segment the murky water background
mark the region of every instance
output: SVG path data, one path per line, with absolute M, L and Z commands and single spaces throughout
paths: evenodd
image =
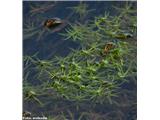
M 61 30 L 57 32 L 52 33 L 44 32 L 41 37 L 39 34 L 31 35 L 30 37 L 26 36 L 34 31 L 38 31 L 39 33 L 43 31 L 43 21 L 47 19 L 56 17 L 60 18 L 64 20 L 72 13 L 71 9 L 67 8 L 78 5 L 79 3 L 78 1 L 74 2 L 73 1 L 63 2 L 64 1 L 56 2 L 43 2 L 23 1 L 23 29 L 26 29 L 26 24 L 34 22 L 33 23 L 34 26 L 30 25 L 28 29 L 32 27 L 36 29 L 26 34 L 24 31 L 23 36 L 23 56 L 33 56 L 36 52 L 39 59 L 45 59 L 45 60 L 53 58 L 55 56 L 66 56 L 70 52 L 70 48 L 76 49 L 79 45 L 79 44 L 69 40 L 64 40 L 58 33 L 63 33 L 68 26 Z M 52 96 L 48 97 L 44 96 L 41 96 L 40 100 L 45 102 L 45 106 L 41 106 L 36 103 L 31 101 L 29 102 L 24 101 L 23 110 L 31 112 L 35 116 L 56 116 L 62 114 L 68 115 L 68 119 L 71 120 L 70 113 L 74 114 L 74 119 L 77 120 L 82 112 L 87 114 L 91 116 L 90 118 L 82 118 L 82 120 L 87 120 L 93 118 L 96 120 L 136 120 L 136 82 L 136 77 L 127 79 L 131 79 L 131 82 L 121 85 L 122 89 L 126 92 L 120 96 L 121 107 L 113 104 L 109 105 L 110 104 L 92 104 L 89 102 L 75 102 L 66 100 L 62 98 L 53 99 Z M 89 9 L 96 9 L 88 15 L 85 19 L 94 19 L 95 16 L 103 15 L 106 10 L 113 16 L 117 14 L 115 10 L 112 6 L 120 7 L 124 6 L 126 2 L 120 2 L 114 1 L 110 2 L 108 1 L 104 2 L 100 1 L 85 2 L 89 7 Z M 31 6 L 39 6 L 44 4 L 53 4 L 54 6 L 47 10 L 43 13 L 35 12 L 31 12 L 32 8 Z M 38 85 L 39 81 L 34 78 L 35 73 L 34 70 L 30 72 L 29 79 L 29 83 L 33 85 Z M 77 19 L 70 17 L 68 21 L 73 22 Z M 59 117 L 55 120 L 62 120 L 64 119 Z M 136 2 L 132 3 L 136 6 Z M 24 70 L 24 76 L 26 73 Z

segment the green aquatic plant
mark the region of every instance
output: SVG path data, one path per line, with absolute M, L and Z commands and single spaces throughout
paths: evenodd
M 71 7 L 70 8 L 73 12 L 74 10 L 74 13 L 78 14 L 81 21 L 92 11 L 94 10 L 92 9 L 88 10 L 88 5 L 87 4 L 82 2 L 81 0 L 80 2 L 77 6 Z
M 46 29 L 45 30 L 42 24 L 42 22 L 44 18 L 41 19 L 41 24 L 40 21 L 35 20 L 32 18 L 31 18 L 27 20 L 25 24 L 24 22 L 23 35 L 23 40 L 26 40 L 35 38 L 37 40 L 43 39 L 41 38 L 45 36 L 49 33 Z
M 136 12 L 136 9 L 134 7 L 132 3 L 126 2 L 126 3 L 123 7 L 119 7 L 113 6 L 113 9 L 114 7 L 117 11 L 118 12 L 120 13 L 120 16 L 124 16 L 127 15 L 126 17 L 129 17 L 127 16 L 133 14 L 137 13 Z
M 37 94 L 33 91 L 28 91 L 26 94 L 26 98 L 25 96 L 24 100 L 33 100 L 37 102 L 41 105 L 43 105 L 41 101 L 37 98 Z
M 74 49 L 70 49 L 70 52 L 64 56 L 53 56 L 48 59 L 40 59 L 34 55 L 33 57 L 27 56 L 24 57 L 24 80 L 25 78 L 24 87 L 24 97 L 25 102 L 33 101 L 40 104 L 43 103 L 44 107 L 50 106 L 51 112 L 46 111 L 46 115 L 49 115 L 48 119 L 54 120 L 77 119 L 81 120 L 86 119 L 86 120 L 95 119 L 99 120 L 100 119 L 105 120 L 106 118 L 110 120 L 117 119 L 126 119 L 124 114 L 126 113 L 125 108 L 129 111 L 130 104 L 134 101 L 135 97 L 134 98 L 127 98 L 131 96 L 136 93 L 134 89 L 134 93 L 127 94 L 126 99 L 122 100 L 120 99 L 124 96 L 120 96 L 123 92 L 121 86 L 128 84 L 136 83 L 136 11 L 131 9 L 135 9 L 131 5 L 120 8 L 114 8 L 119 11 L 115 16 L 111 16 L 108 12 L 104 12 L 104 14 L 96 16 L 95 18 L 83 21 L 87 16 L 88 12 L 84 13 L 82 8 L 86 11 L 88 11 L 88 6 L 84 3 L 80 3 L 80 5 L 73 7 L 74 12 L 80 16 L 80 20 L 75 20 L 74 22 L 70 22 L 68 27 L 62 32 L 64 33 L 59 33 L 67 42 L 71 41 L 79 44 L 78 48 Z M 107 113 L 104 113 L 104 109 L 110 109 L 111 106 L 111 111 Z M 89 109 L 93 109 L 93 111 L 84 111 L 84 108 L 88 110 Z M 32 81 L 37 84 L 32 86 L 31 82 Z M 101 106 L 99 110 L 97 110 L 97 106 Z M 107 45 L 111 45 L 113 47 L 107 47 Z M 27 28 L 30 33 L 29 28 L 32 28 L 32 24 L 31 27 Z M 32 78 L 28 77 L 31 73 Z M 77 111 L 76 115 L 73 111 Z M 33 31 L 34 27 L 30 30 Z M 27 71 L 31 71 L 28 74 Z M 67 102 L 70 102 L 69 106 Z M 125 102 L 128 100 L 129 99 L 129 102 Z
M 42 76 L 40 75 L 43 75 L 48 72 L 48 70 L 52 67 L 52 63 L 50 61 L 44 60 L 38 60 L 33 64 L 37 67 L 34 68 L 39 71 L 38 72 L 39 74 L 38 73 L 38 78 Z
M 36 88 L 32 86 L 26 81 L 24 81 L 23 84 L 23 100 L 26 101 L 34 101 L 40 105 L 42 106 L 43 105 L 41 101 L 40 101 L 38 97 L 40 95 L 37 93 L 37 89 L 34 89 Z
M 119 7 L 113 6 L 117 11 L 119 14 L 119 16 L 121 20 L 121 24 L 123 24 L 123 29 L 125 27 L 127 31 L 131 32 L 132 33 L 136 33 L 137 23 L 136 18 L 137 20 L 136 15 L 136 11 L 137 13 L 136 8 L 136 6 L 134 4 L 127 2 L 126 3 L 124 7 Z
M 28 55 L 23 56 L 23 71 L 27 71 L 25 70 L 30 69 L 34 62 L 35 62 L 34 57 L 35 59 L 38 53 L 34 53 L 36 54 L 30 56 Z
M 86 46 L 85 50 L 84 48 L 74 51 L 67 56 L 63 58 L 61 57 L 57 57 L 50 62 L 51 61 L 45 61 L 37 59 L 33 61 L 35 66 L 37 70 L 39 70 L 41 75 L 45 75 L 41 72 L 47 70 L 45 80 L 46 78 L 50 79 L 48 85 L 48 89 L 53 89 L 57 91 L 60 95 L 69 100 L 76 101 L 85 101 L 90 100 L 103 104 L 101 103 L 109 101 L 108 102 L 112 103 L 112 98 L 117 96 L 118 85 L 115 80 L 122 79 L 120 80 L 125 81 L 121 78 L 124 78 L 129 75 L 129 73 L 131 70 L 131 66 L 124 72 L 126 68 L 124 56 L 128 53 L 127 48 L 128 50 L 127 44 L 123 43 L 124 42 L 119 42 L 110 52 L 105 58 L 101 57 L 100 52 L 102 46 L 97 43 L 95 44 L 91 44 L 91 46 Z M 115 79 L 110 79 L 113 78 Z
M 68 109 L 66 113 L 61 113 L 61 115 L 57 115 L 52 117 L 53 116 L 50 116 L 46 119 L 51 120 L 69 120 L 67 119 L 72 120 L 83 120 L 83 114 L 81 114 L 78 118 L 76 117 L 75 116 L 73 112 L 69 110 Z
M 60 58 L 55 58 L 58 59 L 58 63 L 54 68 L 54 69 L 50 71 L 51 79 L 52 79 L 50 84 L 49 82 L 51 88 L 55 89 L 67 99 L 74 100 L 79 100 L 96 99 L 102 97 L 103 99 L 102 104 L 107 99 L 111 102 L 111 98 L 117 96 L 114 93 L 117 87 L 116 82 L 108 80 L 108 77 L 107 72 L 106 70 L 103 74 L 102 70 L 108 69 L 108 67 L 104 67 L 100 65 L 102 64 L 97 62 L 101 62 L 96 60 L 97 56 L 87 57 L 89 55 L 87 54 L 80 55 L 82 53 L 80 52 L 74 52 L 76 53 L 72 53 L 65 58 L 64 60 Z M 105 82 L 108 82 L 106 81 L 111 82 L 112 86 L 113 87 L 106 87 Z M 112 74 L 114 75 L 117 74 L 117 79 L 120 78 L 117 73 Z M 115 70 L 116 70 L 115 66 L 111 64 L 109 67 L 114 66 Z M 79 50 L 83 53 L 85 51 L 83 50 Z M 79 55 L 75 55 L 78 54 L 80 54 Z
M 35 22 L 30 19 L 29 18 L 26 22 L 25 24 L 24 22 L 23 34 L 24 34 L 23 38 L 24 40 L 34 36 L 38 34 L 37 27 L 35 23 L 33 23 Z
M 107 120 L 111 120 L 113 119 L 109 117 L 110 112 L 109 114 L 109 112 L 105 113 L 102 114 L 102 113 L 97 112 L 90 110 L 87 112 L 82 112 L 80 118 L 80 120 L 106 120 L 107 117 Z
M 86 27 L 77 25 L 78 24 L 73 25 L 70 25 L 70 28 L 66 29 L 66 33 L 64 34 L 60 34 L 66 37 L 65 40 L 72 39 L 75 41 L 80 40 L 84 38 L 84 36 L 83 32 L 86 31 Z

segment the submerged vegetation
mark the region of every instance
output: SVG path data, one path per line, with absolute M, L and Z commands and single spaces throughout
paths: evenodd
M 24 57 L 24 79 L 23 86 L 24 103 L 29 104 L 31 100 L 42 108 L 48 108 L 48 105 L 52 106 L 52 112 L 48 111 L 48 109 L 42 114 L 48 116 L 48 120 L 63 120 L 67 119 L 74 120 L 107 120 L 128 120 L 136 120 L 136 115 L 130 115 L 130 108 L 136 108 L 136 39 L 136 9 L 132 2 L 123 2 L 126 4 L 121 7 L 113 6 L 117 12 L 113 17 L 110 13 L 106 11 L 102 14 L 85 20 L 85 17 L 90 15 L 94 10 L 90 10 L 87 3 L 81 1 L 78 6 L 66 8 L 73 12 L 72 21 L 75 22 L 70 22 L 63 32 L 59 32 L 59 36 L 65 40 L 63 41 L 72 41 L 80 45 L 75 49 L 71 48 L 69 54 L 62 56 L 54 56 L 50 59 L 39 59 L 36 54 L 32 56 L 26 55 Z M 42 33 L 36 29 L 31 21 L 24 29 L 24 39 Z M 40 12 L 32 6 L 31 15 L 38 13 L 39 14 L 44 12 Z M 133 84 L 134 88 L 133 90 L 127 89 L 123 86 Z M 53 5 L 49 5 L 49 8 L 43 5 L 40 10 L 42 9 L 49 10 Z M 108 109 L 107 113 L 104 109 Z M 74 21 L 73 16 L 76 16 Z M 34 112 L 36 111 L 32 110 L 30 111 Z

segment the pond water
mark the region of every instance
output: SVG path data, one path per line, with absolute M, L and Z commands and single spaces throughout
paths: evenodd
M 54 80 L 53 75 L 49 76 L 47 72 L 53 73 L 54 69 L 53 67 L 50 70 L 50 63 L 55 65 L 54 66 L 56 70 L 54 71 L 58 72 L 57 61 L 54 60 L 55 56 L 65 58 L 71 54 L 72 50 L 70 49 L 79 50 L 83 50 L 89 47 L 84 45 L 88 43 L 88 41 L 82 43 L 72 40 L 75 34 L 67 40 L 64 34 L 69 30 L 70 30 L 72 25 L 76 24 L 77 26 L 82 25 L 92 25 L 96 18 L 100 16 L 103 20 L 102 16 L 108 13 L 112 20 L 119 14 L 120 9 L 114 9 L 117 8 L 124 8 L 128 5 L 131 5 L 131 8 L 136 11 L 136 1 L 129 2 L 121 1 L 87 1 L 83 2 L 75 1 L 50 1 L 46 2 L 38 1 L 23 1 L 23 56 L 24 60 L 23 65 L 23 110 L 24 114 L 29 114 L 28 117 L 47 117 L 48 120 L 136 120 L 136 114 L 137 109 L 136 104 L 137 94 L 136 77 L 136 31 L 132 30 L 129 28 L 131 23 L 128 23 L 129 27 L 123 27 L 123 21 L 121 29 L 127 29 L 127 34 L 130 33 L 135 37 L 129 38 L 130 42 L 125 35 L 127 43 L 131 49 L 132 56 L 135 60 L 133 61 L 133 59 L 125 56 L 123 57 L 126 61 L 122 64 L 126 64 L 123 69 L 130 72 L 125 72 L 131 74 L 121 79 L 114 77 L 119 81 L 113 84 L 118 85 L 116 91 L 117 93 L 115 98 L 114 96 L 112 102 L 107 102 L 108 98 L 102 102 L 92 101 L 93 96 L 85 92 L 79 93 L 79 88 L 72 86 L 64 84 L 64 85 L 69 87 L 73 87 L 73 90 L 77 90 L 78 92 L 76 95 L 82 94 L 82 98 L 86 93 L 90 98 L 87 100 L 79 100 L 74 98 L 75 93 L 66 87 L 66 92 L 64 92 L 60 92 L 58 88 L 53 88 L 55 87 L 52 82 Z M 51 30 L 44 26 L 44 21 L 48 20 L 48 19 L 58 18 L 63 21 L 62 27 L 58 27 L 58 30 L 55 31 L 56 28 Z M 105 37 L 107 32 L 106 30 L 101 38 L 106 39 L 111 39 L 109 42 L 115 42 L 115 44 L 119 45 L 118 37 L 112 38 L 113 35 Z M 93 26 L 92 31 L 98 31 L 99 28 Z M 100 27 L 108 29 L 108 26 L 102 26 L 105 24 L 100 24 Z M 136 12 L 132 14 L 136 23 Z M 42 67 L 44 67 L 43 64 L 47 70 L 43 73 Z M 133 62 L 133 67 L 130 67 L 129 61 Z M 110 72 L 107 67 L 106 74 L 110 74 L 111 70 Z M 91 91 L 97 88 L 96 86 L 92 87 Z M 73 92 L 73 97 L 67 92 Z M 100 58 L 96 56 L 96 60 L 94 59 L 97 62 Z M 85 59 L 84 60 L 82 56 L 82 61 L 87 59 L 91 59 L 90 57 Z M 102 72 L 106 68 L 104 68 L 98 72 Z M 85 77 L 80 73 L 84 79 L 89 79 Z M 111 73 L 116 74 L 116 70 Z M 51 90 L 49 85 L 53 85 Z M 75 8 L 81 5 L 81 8 Z M 39 65 L 40 61 L 44 63 Z M 90 86 L 85 83 L 86 87 Z M 115 28 L 114 24 L 111 28 Z M 122 9 L 121 13 L 122 12 L 126 13 Z M 97 75 L 101 78 L 100 74 Z M 120 16 L 119 19 L 123 19 Z M 100 83 L 94 83 L 98 85 Z M 124 19 L 129 19 L 124 17 Z M 93 44 L 91 42 L 88 44 Z M 118 75 L 121 73 L 119 71 Z M 120 82 L 123 80 L 125 82 Z M 25 115 L 23 115 L 25 120 Z M 84 74 L 91 75 L 86 73 Z

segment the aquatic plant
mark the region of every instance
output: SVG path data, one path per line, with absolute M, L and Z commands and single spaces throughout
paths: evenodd
M 136 33 L 137 24 L 136 19 L 137 19 L 136 16 L 136 12 L 137 12 L 135 7 L 137 7 L 131 3 L 127 2 L 126 3 L 124 7 L 119 7 L 113 6 L 117 11 L 119 14 L 119 16 L 122 22 L 120 23 L 124 25 L 122 26 L 125 27 L 127 31 L 134 33 Z
M 28 91 L 26 94 L 26 98 L 23 100 L 34 100 L 40 104 L 41 106 L 42 104 L 42 103 L 36 96 L 38 95 L 33 91 Z
M 43 74 L 44 75 L 43 71 L 47 71 L 48 77 L 44 77 L 51 79 L 48 86 L 55 90 L 67 99 L 72 100 L 91 100 L 103 103 L 107 100 L 111 103 L 111 98 L 117 96 L 117 92 L 118 86 L 117 82 L 123 81 L 125 77 L 129 76 L 132 67 L 132 63 L 127 63 L 125 57 L 128 53 L 129 55 L 128 43 L 119 41 L 114 42 L 114 38 L 120 39 L 116 36 L 122 31 L 121 29 L 121 24 L 120 17 L 110 17 L 109 14 L 104 14 L 106 15 L 100 17 L 96 17 L 91 24 L 85 25 L 79 24 L 71 25 L 70 29 L 67 29 L 65 34 L 62 35 L 68 40 L 78 41 L 81 45 L 81 49 L 69 54 L 66 58 L 61 58 L 57 57 L 52 61 L 57 61 L 57 63 L 49 62 L 41 60 L 35 61 L 36 69 L 40 71 L 39 75 Z M 108 51 L 107 51 L 106 55 L 101 55 L 104 49 L 104 46 L 111 41 L 112 41 L 115 47 Z M 105 38 L 110 39 L 108 42 Z
M 77 6 L 71 7 L 68 8 L 71 9 L 73 12 L 74 10 L 74 13 L 78 14 L 81 22 L 82 22 L 82 19 L 83 21 L 85 17 L 92 11 L 94 10 L 92 9 L 88 9 L 88 5 L 85 3 L 82 2 L 84 1 L 80 1 L 80 2 Z
M 36 85 L 31 85 L 31 80 L 24 80 L 24 95 L 25 101 L 34 101 L 40 104 L 43 103 L 44 106 L 53 105 L 50 103 L 54 103 L 52 110 L 55 112 L 46 113 L 46 114 L 54 115 L 47 118 L 53 120 L 78 119 L 88 119 L 102 120 L 106 118 L 110 120 L 115 119 L 121 119 L 126 118 L 123 110 L 125 108 L 133 108 L 129 105 L 133 104 L 133 100 L 129 98 L 136 93 L 130 92 L 130 95 L 126 92 L 127 95 L 125 99 L 123 99 L 122 93 L 124 93 L 122 86 L 132 82 L 136 83 L 136 13 L 135 9 L 131 4 L 127 4 L 121 8 L 114 7 L 118 12 L 115 16 L 111 16 L 107 11 L 102 15 L 97 16 L 84 22 L 86 16 L 89 12 L 88 6 L 86 3 L 80 2 L 79 5 L 71 8 L 75 14 L 73 16 L 77 14 L 79 15 L 80 20 L 76 20 L 73 22 L 69 22 L 69 26 L 61 33 L 59 33 L 63 39 L 64 37 L 65 42 L 72 41 L 80 45 L 75 49 L 70 49 L 70 53 L 64 56 L 50 56 L 50 59 L 40 59 L 36 56 L 24 56 L 24 79 L 31 75 Z M 110 112 L 102 114 L 95 111 L 86 112 L 82 113 L 83 109 L 80 103 L 84 103 L 84 106 L 90 109 L 88 102 L 92 105 L 92 109 L 96 109 L 96 106 L 101 105 L 108 106 L 112 105 L 112 109 Z M 25 28 L 25 33 L 30 33 L 30 29 L 34 31 L 35 26 L 29 23 L 29 26 Z M 72 106 L 67 104 L 62 106 L 59 100 L 72 102 Z M 50 100 L 50 102 L 42 101 L 45 99 Z M 48 95 L 47 97 L 43 97 L 44 93 Z M 55 94 L 49 94 L 52 90 Z M 77 110 L 77 114 L 74 113 L 73 110 Z M 128 116 L 133 113 L 127 112 Z M 134 77 L 134 80 L 130 79 Z
M 47 34 L 49 32 L 47 30 L 43 28 L 42 22 L 44 18 L 41 19 L 41 21 L 38 21 L 35 19 L 30 18 L 25 24 L 24 22 L 23 35 L 24 33 L 23 40 L 27 40 L 32 38 L 33 39 L 34 38 L 38 40 L 42 39 L 42 34 L 44 38 Z
M 123 56 L 126 52 L 123 47 L 124 53 L 121 51 L 119 51 L 123 48 L 118 49 L 116 54 L 111 54 L 115 52 L 116 51 L 111 51 L 111 52 L 107 57 L 108 62 L 101 62 L 101 58 L 103 60 L 98 53 L 94 55 L 91 55 L 97 52 L 96 51 L 96 47 L 95 47 L 84 50 L 85 49 L 83 49 L 70 54 L 65 58 L 56 57 L 56 58 L 53 63 L 48 63 L 41 61 L 45 64 L 39 64 L 36 65 L 37 69 L 47 71 L 48 77 L 46 77 L 51 79 L 48 86 L 49 88 L 53 88 L 55 90 L 67 99 L 75 101 L 87 100 L 91 100 L 102 103 L 107 101 L 108 99 L 111 104 L 111 98 L 116 96 L 116 89 L 118 89 L 118 84 L 117 86 L 116 80 L 122 78 L 122 70 L 124 67 L 123 63 L 122 65 Z M 123 75 L 123 77 L 126 77 L 130 68 Z M 114 80 L 110 80 L 111 76 L 115 78 Z M 118 57 L 121 61 L 119 63 Z M 113 71 L 117 71 L 118 72 L 113 72 Z
M 36 91 L 35 87 L 31 86 L 26 80 L 23 82 L 23 100 L 26 101 L 34 101 L 39 104 L 42 105 L 43 105 L 41 101 L 38 99 L 38 95 Z

